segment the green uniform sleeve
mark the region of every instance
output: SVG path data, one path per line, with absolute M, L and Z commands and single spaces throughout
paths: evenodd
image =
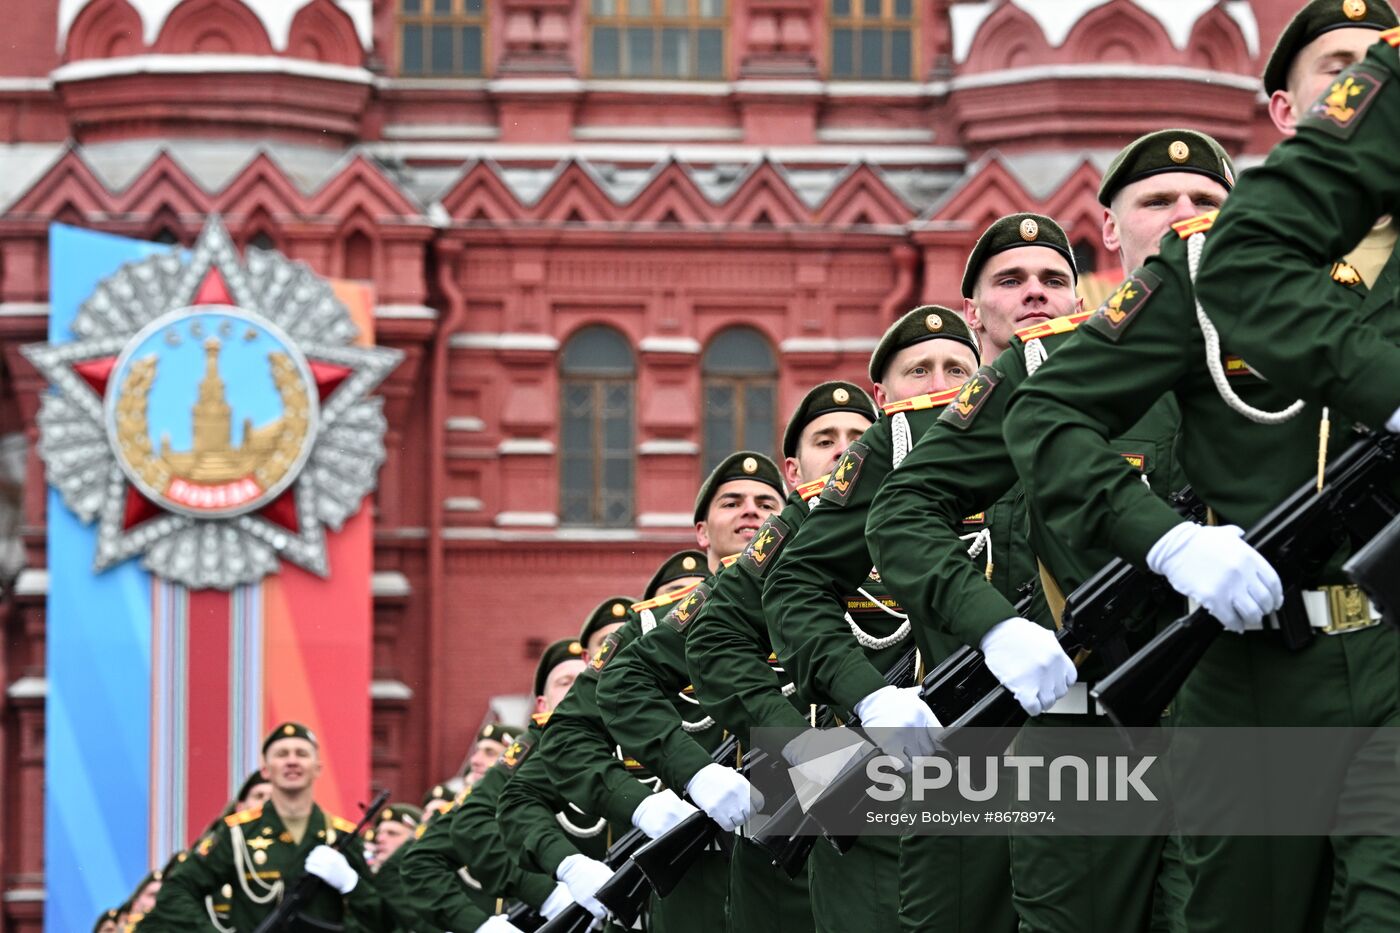
M 848 710 L 866 696 L 885 686 L 884 676 L 866 656 L 848 628 L 839 594 L 855 590 L 873 566 L 864 536 L 866 513 L 892 463 L 889 418 L 881 419 L 847 449 L 821 494 L 819 503 L 805 520 L 800 533 L 779 555 L 763 586 L 763 607 L 773 645 L 800 693 L 812 701 L 834 703 Z
M 137 928 L 144 933 L 180 933 L 191 930 L 206 929 L 210 926 L 204 902 L 205 896 L 218 893 L 224 883 L 236 883 L 229 829 L 221 825 L 194 846 L 188 859 L 163 882 L 155 907 L 140 922 Z
M 988 581 L 981 563 L 968 560 L 968 544 L 960 539 L 965 517 L 989 510 L 1018 480 L 1001 432 L 1008 398 L 1026 376 L 1020 342 L 1013 341 L 1012 347 L 973 377 L 985 396 L 967 417 L 957 407 L 949 407 L 925 433 L 880 489 L 871 506 L 864 532 L 882 580 L 916 622 L 933 623 L 975 649 L 992 626 L 1018 614 L 1010 600 Z
M 613 824 L 629 825 L 635 808 L 651 794 L 651 789 L 635 777 L 615 754 L 615 743 L 605 723 L 597 698 L 600 671 L 595 660 L 576 680 L 566 696 L 553 712 L 540 751 L 544 755 L 548 774 L 562 796 L 584 811 L 606 817 Z M 615 660 L 619 651 L 640 633 L 636 618 L 631 618 L 608 638 L 614 643 L 600 654 L 604 669 Z
M 502 839 L 497 818 L 497 809 L 500 796 L 511 776 L 507 768 L 492 766 L 456 810 L 446 828 L 459 861 L 492 897 L 518 898 L 535 907 L 540 906 L 554 888 L 554 879 L 539 872 L 522 870 Z M 458 929 L 461 925 L 447 924 L 450 929 Z M 551 716 L 551 728 L 556 724 Z M 538 753 L 545 753 L 542 745 Z
M 1183 519 L 1132 472 L 1128 471 L 1111 441 L 1140 419 L 1158 398 L 1175 387 L 1190 373 L 1204 374 L 1205 364 L 1191 306 L 1189 282 L 1185 280 L 1184 243 L 1169 233 L 1160 256 L 1152 258 L 1121 287 L 1119 294 L 1132 296 L 1097 311 L 1008 399 L 1003 435 L 1036 515 L 1071 548 L 1106 547 L 1141 566 L 1151 545 Z
M 443 929 L 473 931 L 488 919 L 488 914 L 468 897 L 457 872 L 463 863 L 454 850 L 449 824 L 459 808 L 455 808 L 440 815 L 428 824 L 421 837 L 414 842 L 404 859 L 401 873 L 405 892 L 423 918 Z
M 693 615 L 682 622 L 676 621 L 676 611 L 698 613 L 702 606 L 693 603 L 699 593 L 702 605 L 711 583 L 698 587 L 650 631 L 626 644 L 609 660 L 600 673 L 596 697 L 608 729 L 627 754 L 635 758 L 670 787 L 681 793 L 692 777 L 712 761 L 709 752 L 683 728 L 683 717 L 670 698 L 691 685 L 684 654 L 685 630 L 693 621 Z M 706 716 L 698 704 L 692 720 L 698 722 Z
M 359 883 L 344 897 L 344 911 L 346 916 L 354 919 L 362 927 L 368 929 L 391 929 L 398 919 L 380 891 L 374 874 L 365 859 L 364 847 L 356 840 L 345 846 L 341 851 L 360 877 Z
M 503 841 L 510 850 L 516 852 L 520 867 L 554 878 L 559 865 L 565 858 L 580 851 L 569 840 L 556 821 L 555 813 L 566 805 L 551 784 L 543 757 L 532 752 L 519 762 L 501 792 L 497 807 L 497 816 Z
M 1381 213 L 1400 213 L 1400 148 L 1395 143 L 1400 124 L 1400 51 L 1383 41 L 1374 45 L 1364 60 L 1341 74 L 1329 91 L 1300 122 L 1296 136 L 1276 146 L 1264 165 L 1243 175 L 1207 240 L 1198 283 L 1202 304 L 1220 331 L 1223 344 L 1291 393 L 1318 404 L 1327 404 L 1365 424 L 1382 427 L 1400 404 L 1400 345 L 1383 335 L 1378 323 L 1345 313 L 1345 299 L 1317 271 L 1356 245 Z
M 720 575 L 685 644 L 686 663 L 703 706 L 726 730 L 747 740 L 751 728 L 780 727 L 804 728 L 808 723 L 782 691 L 787 677 L 780 677 L 769 659 L 773 651 L 762 606 L 762 577 L 801 526 L 808 510 L 807 504 L 799 497 L 761 527 L 733 567 Z
M 442 933 L 443 928 L 427 919 L 422 910 L 422 903 L 409 892 L 406 875 L 406 862 L 417 841 L 411 839 L 396 851 L 374 874 L 374 882 L 395 924 L 391 929 L 396 933 Z M 472 931 L 475 927 L 462 927 Z

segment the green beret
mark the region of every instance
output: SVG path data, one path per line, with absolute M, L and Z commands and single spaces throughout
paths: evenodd
M 521 734 L 523 730 L 497 722 L 493 722 L 485 725 L 480 729 L 476 737 L 476 741 L 489 740 L 495 741 L 508 746 L 517 735 Z
M 624 596 L 614 596 L 607 599 L 594 608 L 583 625 L 578 637 L 578 641 L 586 645 L 590 636 L 604 626 L 625 621 L 629 607 L 635 601 L 632 597 Z
M 1107 208 L 1116 194 L 1131 183 L 1154 175 L 1171 172 L 1192 172 L 1215 180 L 1228 189 L 1233 187 L 1235 179 L 1234 166 L 1229 156 L 1216 140 L 1208 135 L 1190 129 L 1166 129 L 1142 136 L 1121 150 L 1110 165 L 1099 188 L 1098 201 Z
M 263 777 L 260 771 L 254 771 L 248 776 L 240 787 L 235 799 L 238 802 L 245 802 L 254 788 L 260 784 L 268 783 L 267 778 Z
M 380 824 L 391 821 L 400 823 L 405 826 L 415 829 L 423 820 L 422 808 L 406 803 L 396 803 L 383 807 L 375 818 L 374 826 L 377 828 Z
M 642 597 L 643 601 L 653 599 L 661 587 L 676 580 L 689 577 L 703 577 L 708 576 L 707 556 L 702 550 L 688 549 L 673 554 L 659 567 L 648 582 Z
M 1386 0 L 1313 0 L 1296 14 L 1281 34 L 1267 62 L 1263 76 L 1264 90 L 1268 94 L 1285 89 L 1289 70 L 1296 56 L 1303 48 L 1323 34 L 1341 28 L 1366 28 L 1380 31 L 1400 25 L 1395 12 Z
M 534 680 L 534 696 L 543 696 L 547 677 L 556 665 L 571 659 L 582 659 L 584 648 L 577 638 L 566 638 L 555 642 L 545 649 L 537 665 Z
M 1077 279 L 1077 269 L 1070 244 L 1064 230 L 1051 218 L 1032 213 L 1023 212 L 1005 216 L 992 223 L 978 240 L 969 256 L 962 282 L 962 297 L 971 299 L 977 278 L 983 266 L 991 257 L 1016 248 L 1031 246 L 1047 247 L 1063 255 L 1069 264 L 1072 275 Z
M 786 426 L 782 448 L 785 457 L 795 457 L 800 434 L 807 425 L 823 415 L 834 412 L 852 412 L 863 416 L 873 422 L 876 416 L 874 402 L 864 390 L 852 383 L 843 381 L 832 381 L 819 384 L 808 392 L 794 411 Z
M 281 739 L 294 737 L 304 739 L 318 747 L 318 742 L 314 734 L 305 725 L 294 722 L 285 722 L 276 727 L 265 739 L 262 745 L 262 754 L 266 754 L 269 747 L 275 742 Z
M 444 784 L 436 784 L 426 793 L 422 803 L 422 809 L 426 810 L 432 802 L 439 800 L 451 800 L 453 795 L 449 788 Z
M 905 348 L 932 339 L 954 339 L 971 348 L 980 365 L 980 349 L 975 336 L 960 314 L 939 305 L 928 305 L 918 307 L 906 313 L 887 329 L 872 354 L 869 365 L 869 374 L 872 382 L 883 382 L 884 371 L 892 357 Z
M 119 916 L 119 908 L 110 908 L 101 914 L 97 919 L 94 926 L 94 933 L 99 933 L 103 925 L 109 922 L 116 923 Z
M 694 521 L 703 521 L 709 505 L 720 486 L 727 482 L 738 480 L 754 480 L 772 486 L 777 492 L 780 498 L 786 495 L 781 472 L 772 459 L 758 452 L 742 450 L 730 455 L 718 464 L 703 483 L 695 500 Z

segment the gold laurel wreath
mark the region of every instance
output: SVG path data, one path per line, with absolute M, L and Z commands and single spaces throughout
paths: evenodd
M 309 398 L 299 372 L 290 357 L 283 353 L 269 353 L 268 357 L 273 379 L 283 402 L 283 415 L 277 443 L 269 457 L 257 466 L 254 472 L 255 478 L 264 489 L 270 488 L 284 477 L 294 464 L 302 448 L 309 426 Z
M 148 397 L 156 375 L 159 357 L 152 356 L 133 362 L 122 384 L 116 407 L 116 433 L 122 456 L 147 486 L 153 490 L 165 491 L 173 472 L 163 458 L 156 455 L 150 441 L 148 422 Z M 269 353 L 268 358 L 273 380 L 282 400 L 284 410 L 277 442 L 270 455 L 254 469 L 254 477 L 263 489 L 269 489 L 282 479 L 295 463 L 309 429 L 310 400 L 298 369 L 286 353 Z

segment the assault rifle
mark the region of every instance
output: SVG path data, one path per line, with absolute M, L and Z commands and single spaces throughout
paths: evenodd
M 515 902 L 504 912 L 508 922 L 526 933 L 534 933 L 540 929 L 545 922 L 544 918 L 537 909 L 524 902 Z
M 1167 601 L 1180 598 L 1164 578 L 1116 557 L 1082 583 L 1066 599 L 1057 636 L 1060 646 L 1079 668 L 1091 655 L 1103 658 L 1112 669 L 1128 658 L 1125 620 L 1141 614 L 1144 607 L 1156 607 Z M 981 757 L 1002 752 L 1029 717 L 1014 697 L 982 664 L 977 685 L 991 685 L 959 715 L 939 721 L 949 723 L 939 743 L 955 756 Z M 1189 486 L 1172 495 L 1168 501 L 1179 514 L 1191 521 L 1204 521 L 1207 508 Z
M 631 829 L 610 847 L 604 861 L 614 873 L 594 895 L 624 928 L 631 928 L 645 904 L 654 882 L 634 858 L 649 841 L 647 836 L 638 829 Z M 678 864 L 681 872 L 692 863 L 691 848 L 698 845 L 694 854 L 698 855 L 715 836 L 719 826 L 706 818 L 707 826 L 695 820 L 697 816 L 704 817 L 703 812 L 692 815 L 656 840 L 668 839 L 671 849 L 668 853 Z M 592 915 L 580 905 L 572 904 L 541 928 L 538 933 L 584 933 L 593 922 Z M 713 761 L 724 763 L 734 758 L 738 749 L 738 739 L 732 736 L 725 739 L 711 754 Z M 658 865 L 655 869 L 660 876 L 665 870 L 665 865 Z M 665 873 L 663 881 L 671 876 Z
M 750 841 L 764 850 L 770 857 L 772 863 L 784 871 L 789 877 L 796 878 L 801 875 L 810 852 L 824 832 L 813 816 L 804 812 L 797 797 L 794 793 L 784 801 L 765 822 L 763 831 L 750 837 Z M 884 679 L 887 684 L 902 685 L 912 682 L 916 674 L 917 649 L 909 647 L 886 673 Z M 851 837 L 835 836 L 828 839 L 843 852 L 847 851 L 855 840 Z M 827 707 L 818 707 L 817 719 L 828 726 L 834 717 Z
M 294 922 L 314 928 L 322 925 L 299 916 L 301 910 L 321 889 L 329 887 L 318 876 L 304 872 L 295 885 L 283 897 L 278 906 L 261 921 L 253 933 L 269 933 L 291 929 Z M 380 791 L 364 810 L 359 821 L 351 832 L 339 834 L 330 847 L 343 854 L 349 845 L 360 840 L 361 835 L 376 817 L 391 795 L 388 788 Z M 341 929 L 337 926 L 326 929 Z M 368 883 L 361 878 L 361 883 Z
M 1393 590 L 1394 580 L 1376 582 L 1377 571 L 1395 573 L 1394 557 L 1387 566 L 1376 566 L 1377 558 L 1395 550 L 1393 525 L 1400 508 L 1389 489 L 1400 475 L 1400 436 L 1379 431 L 1354 444 L 1327 466 L 1328 481 L 1319 491 L 1310 480 L 1257 522 L 1243 539 L 1276 569 L 1284 587 L 1284 607 L 1273 617 L 1286 645 L 1295 651 L 1306 647 L 1315 635 L 1302 603 L 1303 584 L 1315 578 L 1342 545 L 1374 543 L 1376 550 L 1360 547 L 1357 568 L 1380 592 L 1384 601 Z M 1224 627 L 1202 607 L 1172 623 L 1091 691 L 1115 724 L 1127 729 L 1156 724 L 1165 708 Z

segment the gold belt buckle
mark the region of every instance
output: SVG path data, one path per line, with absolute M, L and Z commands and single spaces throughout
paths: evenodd
M 1350 584 L 1328 585 L 1321 588 L 1327 593 L 1330 624 L 1320 630 L 1325 634 L 1338 634 L 1371 627 L 1380 621 L 1372 617 L 1369 600 L 1357 585 Z

